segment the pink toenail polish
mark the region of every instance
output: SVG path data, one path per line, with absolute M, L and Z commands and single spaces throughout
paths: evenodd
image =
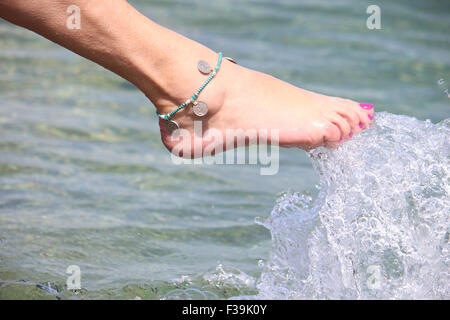
M 350 132 L 349 137 L 350 138 L 352 138 L 353 134 L 354 133 Z
M 342 136 L 339 141 L 340 142 L 344 141 L 343 140 Z
M 364 109 L 369 110 L 373 108 L 373 104 L 365 103 L 360 103 L 360 105 L 359 103 L 360 107 Z
M 363 127 L 363 124 L 361 123 L 360 122 L 359 126 L 362 130 Z
M 373 118 L 373 117 L 370 113 L 368 116 L 371 121 Z

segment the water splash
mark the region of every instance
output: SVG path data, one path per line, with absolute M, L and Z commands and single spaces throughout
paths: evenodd
M 276 299 L 450 299 L 449 256 L 449 183 L 450 119 L 435 124 L 410 117 L 377 112 L 376 125 L 335 150 L 319 148 L 310 153 L 314 168 L 320 176 L 319 195 L 315 200 L 308 196 L 293 192 L 287 192 L 280 197 L 269 218 L 261 223 L 271 231 L 273 242 L 273 250 L 269 261 L 263 265 L 263 271 L 258 283 L 259 298 Z

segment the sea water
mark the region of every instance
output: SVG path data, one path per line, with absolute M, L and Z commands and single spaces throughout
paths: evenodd
M 259 166 L 239 165 L 176 166 L 161 142 L 154 107 L 140 91 L 111 72 L 34 34 L 0 19 L 0 299 L 17 298 L 110 299 L 249 298 L 305 298 L 448 297 L 446 260 L 447 197 L 448 137 L 449 100 L 446 90 L 450 88 L 450 3 L 440 0 L 401 0 L 381 2 L 381 30 L 367 29 L 367 8 L 373 1 L 334 0 L 232 0 L 228 1 L 190 0 L 130 0 L 131 4 L 152 20 L 236 59 L 240 65 L 267 73 L 299 87 L 319 93 L 375 104 L 376 125 L 334 150 L 317 149 L 310 156 L 300 149 L 280 149 L 280 170 L 275 176 L 261 176 Z M 81 292 L 66 291 L 67 269 L 74 264 L 81 269 Z M 405 115 L 396 117 L 379 111 Z

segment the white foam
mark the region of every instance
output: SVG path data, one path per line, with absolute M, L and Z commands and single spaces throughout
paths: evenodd
M 334 150 L 319 148 L 310 153 L 313 165 L 320 177 L 319 195 L 316 199 L 294 192 L 288 192 L 280 197 L 269 218 L 261 224 L 268 228 L 272 234 L 273 248 L 270 259 L 264 264 L 262 275 L 258 282 L 258 298 L 273 299 L 381 299 L 432 299 L 450 299 L 449 276 L 449 183 L 450 119 L 435 124 L 410 117 L 385 113 L 376 113 L 376 125 Z

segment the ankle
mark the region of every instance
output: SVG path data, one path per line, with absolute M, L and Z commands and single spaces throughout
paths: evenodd
M 199 72 L 197 68 L 197 62 L 204 59 L 213 69 L 217 64 L 219 55 L 214 52 L 214 59 L 205 59 L 200 56 L 193 65 L 183 64 L 182 68 L 188 71 L 184 74 L 179 76 L 166 78 L 166 87 L 171 89 L 163 93 L 163 94 L 148 96 L 156 106 L 158 113 L 163 115 L 171 113 L 183 104 L 184 107 L 169 118 L 176 121 L 181 128 L 190 129 L 194 120 L 198 120 L 203 122 L 207 122 L 221 110 L 225 102 L 228 90 L 227 86 L 226 73 L 223 69 L 228 69 L 232 63 L 223 58 L 220 68 L 213 73 L 207 74 Z M 194 114 L 194 105 L 200 106 L 200 104 L 207 106 L 207 113 L 203 116 Z M 211 79 L 203 89 L 199 93 L 199 89 L 209 78 Z M 195 99 L 192 99 L 193 95 Z

